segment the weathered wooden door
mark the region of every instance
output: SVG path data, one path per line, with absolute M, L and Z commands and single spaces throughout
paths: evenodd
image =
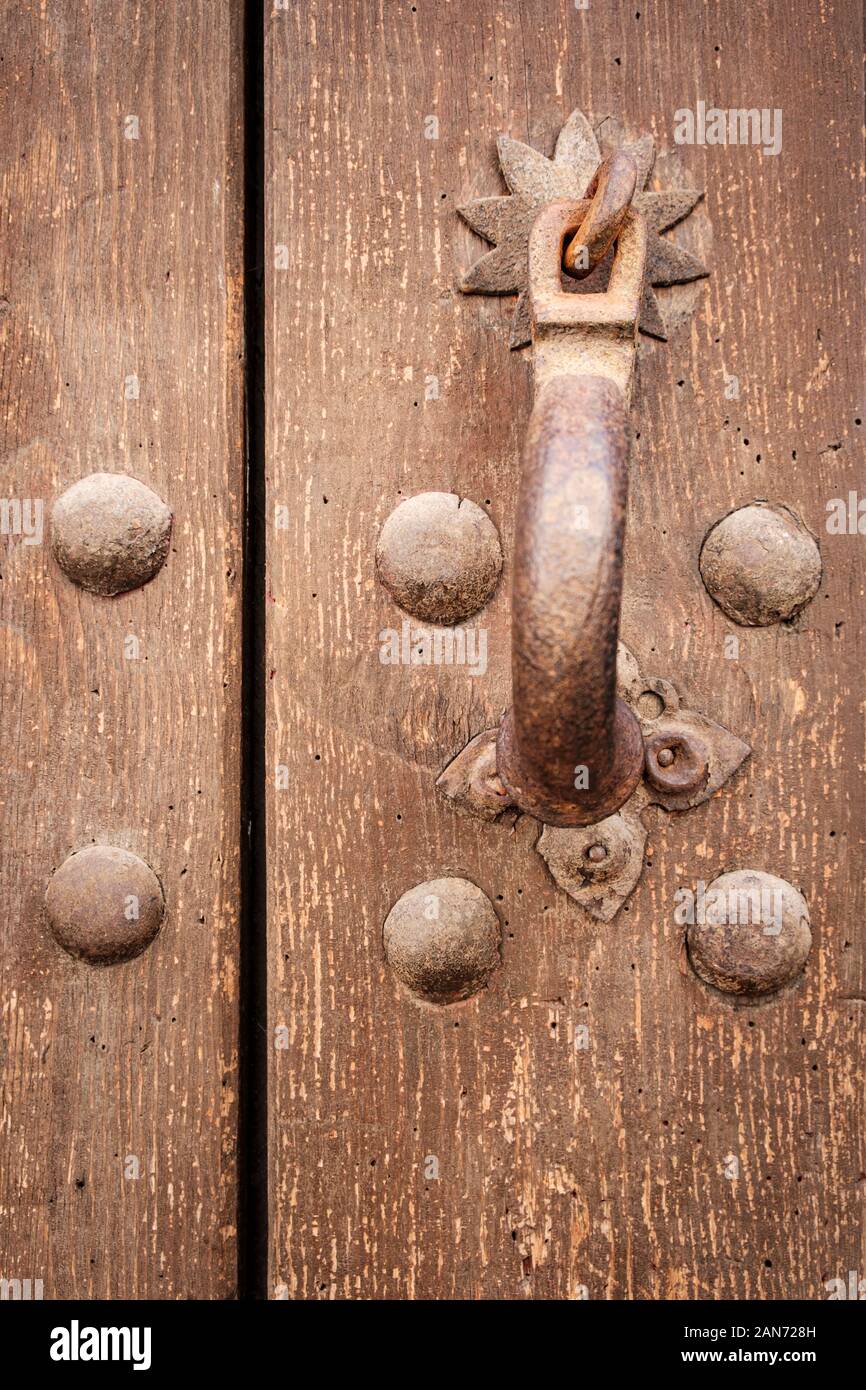
M 423 3 L 379 6 L 337 0 L 276 11 L 267 26 L 269 612 L 268 663 L 271 1260 L 273 1289 L 304 1298 L 827 1298 L 826 1282 L 862 1267 L 862 636 L 862 537 L 826 531 L 827 503 L 862 485 L 862 215 L 859 198 L 858 5 L 772 5 Z M 540 826 L 525 817 L 506 825 L 458 815 L 434 784 L 444 767 L 509 704 L 510 599 L 521 452 L 531 404 L 530 354 L 508 348 L 514 300 L 461 295 L 459 278 L 488 247 L 456 215 L 470 198 L 505 194 L 494 141 L 503 132 L 547 156 L 575 107 L 605 136 L 655 137 L 654 189 L 706 189 L 692 215 L 662 238 L 701 257 L 710 276 L 657 293 L 671 329 L 666 343 L 643 335 L 630 417 L 632 437 L 621 636 L 645 672 L 672 680 L 684 701 L 751 745 L 752 755 L 715 796 L 683 815 L 647 810 L 649 833 L 640 880 L 615 918 L 599 922 L 558 887 L 534 845 Z M 468 499 L 493 519 L 505 564 L 492 600 L 461 625 L 481 636 L 463 663 L 406 665 L 388 644 L 407 618 L 377 578 L 375 551 L 383 524 L 400 502 L 431 491 Z M 789 881 L 807 900 L 814 943 L 802 974 L 784 991 L 745 1001 L 704 984 L 686 959 L 676 893 L 750 867 Z M 705 534 L 724 514 L 762 497 L 791 509 L 820 540 L 824 575 L 816 596 L 790 624 L 737 625 L 707 596 L 697 562 Z M 383 950 L 383 922 L 404 892 L 447 876 L 483 889 L 501 927 L 501 966 L 461 1004 L 422 1003 L 401 985 Z M 763 109 L 774 122 L 769 143 L 681 144 L 674 137 L 704 107 Z M 422 657 L 425 623 L 408 617 Z
M 238 870 L 240 847 L 240 625 L 243 495 L 242 160 L 241 15 L 230 6 L 26 3 L 3 6 L 3 226 L 2 245 L 3 559 L 0 589 L 3 739 L 0 1090 L 0 1276 L 52 1298 L 226 1298 L 235 1291 L 237 1262 Z M 46 889 L 71 854 L 63 908 L 75 957 L 53 940 L 44 912 Z M 135 550 L 142 566 L 164 560 L 151 583 L 110 596 Z M 67 494 L 67 574 L 52 555 L 52 509 Z M 125 964 L 110 955 L 145 943 L 162 894 L 166 912 L 158 938 Z M 106 528 L 89 551 L 77 524 L 87 511 Z M 104 847 L 85 883 L 73 878 L 93 845 Z M 152 491 L 117 498 L 116 474 Z M 164 554 L 163 505 L 173 516 L 169 552 Z M 67 490 L 96 475 L 85 496 Z M 88 963 L 106 949 L 112 964 Z
M 826 1299 L 864 1291 L 863 1008 L 862 265 L 860 7 L 849 0 L 817 4 L 473 0 L 139 5 L 25 0 L 3 11 L 0 393 L 4 417 L 0 602 L 4 759 L 0 850 L 0 1280 L 56 1298 L 234 1298 L 239 1287 L 278 1299 Z M 598 825 L 554 828 L 519 810 L 489 734 L 511 704 L 512 632 L 534 637 L 511 595 L 521 573 L 529 607 L 558 567 L 525 565 L 530 527 L 518 492 L 534 389 L 528 301 L 528 228 L 551 200 L 580 201 L 602 156 L 625 149 L 637 181 L 617 224 L 617 258 L 648 228 L 631 404 L 618 689 L 646 746 L 646 773 Z M 587 543 L 582 502 L 538 511 L 567 568 Z M 593 363 L 616 378 L 634 340 L 627 323 Z M 614 251 L 578 286 L 602 295 Z M 542 640 L 535 669 L 571 679 Z M 564 607 L 564 633 L 579 641 L 584 613 Z M 598 560 L 616 599 L 615 543 Z

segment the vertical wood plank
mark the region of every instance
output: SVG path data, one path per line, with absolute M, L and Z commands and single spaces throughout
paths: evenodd
M 862 539 L 824 534 L 826 501 L 856 487 L 862 452 L 860 129 L 859 7 L 847 0 L 797 6 L 687 3 L 573 6 L 498 0 L 377 3 L 373 0 L 314 0 L 272 13 L 267 27 L 268 137 L 269 798 L 272 1282 L 276 1296 L 312 1298 L 824 1298 L 826 1281 L 863 1265 L 863 982 Z M 653 815 L 646 871 L 626 911 L 604 928 L 554 888 L 524 820 L 514 831 L 459 819 L 434 794 L 435 775 L 473 735 L 496 721 L 508 697 L 509 566 L 520 453 L 530 402 L 529 362 L 506 349 L 512 302 L 462 298 L 455 278 L 481 249 L 454 214 L 466 196 L 502 193 L 493 137 L 506 131 L 548 154 L 564 118 L 576 107 L 657 137 L 659 178 L 708 190 L 690 225 L 670 235 L 710 256 L 713 277 L 693 295 L 697 313 L 664 345 L 644 344 L 635 402 L 623 636 L 647 668 L 676 681 L 684 698 L 752 743 L 752 760 L 721 796 L 687 815 Z M 403 621 L 374 577 L 374 546 L 382 521 L 402 498 L 427 489 L 454 491 L 486 507 L 502 533 L 507 569 L 494 600 L 475 621 L 488 629 L 489 671 L 381 666 L 378 633 Z M 692 976 L 674 920 L 675 890 L 740 865 L 765 869 L 795 882 L 811 904 L 815 944 L 804 978 L 788 995 L 737 1009 Z M 787 502 L 821 538 L 826 570 L 820 594 L 793 627 L 740 631 L 739 661 L 723 656 L 730 625 L 705 594 L 696 568 L 701 539 L 715 519 L 758 496 Z M 504 965 L 482 996 L 450 1008 L 421 1007 L 401 994 L 383 959 L 381 928 L 390 906 L 410 886 L 446 872 L 473 879 L 502 916 Z M 783 152 L 774 159 L 753 148 L 674 147 L 674 111 L 697 103 L 783 109 Z M 740 377 L 739 399 L 725 397 L 726 373 Z
M 14 533 L 3 538 L 0 590 L 3 758 L 0 852 L 0 1276 L 43 1281 L 44 1297 L 225 1298 L 235 1290 L 241 534 L 243 471 L 242 378 L 242 63 L 241 6 L 113 4 L 106 0 L 22 0 L 3 14 L 2 179 L 3 234 L 0 252 L 3 497 L 36 499 L 45 506 L 45 543 L 28 546 Z M 111 600 L 76 589 L 49 556 L 48 517 L 52 501 L 72 482 L 94 471 L 127 472 L 157 490 L 174 512 L 171 552 L 161 573 L 145 588 Z M 126 846 L 151 864 L 162 882 L 168 911 L 162 932 L 144 954 L 129 963 L 93 970 L 56 946 L 41 915 L 47 879 L 68 854 L 92 842 Z

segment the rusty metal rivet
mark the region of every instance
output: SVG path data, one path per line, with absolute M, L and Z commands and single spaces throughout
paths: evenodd
M 632 842 L 630 825 L 615 814 L 593 826 L 574 829 L 546 826 L 539 841 L 539 849 L 560 886 L 565 886 L 563 880 L 600 884 L 614 879 L 628 869 L 631 860 Z
M 502 568 L 502 553 L 498 533 L 488 514 L 472 501 L 450 493 L 426 492 L 405 500 L 389 515 L 382 528 L 376 550 L 376 564 L 380 580 L 400 607 L 423 622 L 448 625 L 461 621 L 483 607 L 493 594 Z
M 815 596 L 821 580 L 822 563 L 817 541 L 794 513 L 782 504 L 754 503 L 730 513 L 713 526 L 704 540 L 700 556 L 700 570 L 707 592 L 728 616 L 741 625 L 763 626 L 791 619 Z
M 459 878 L 444 877 L 418 884 L 407 892 L 394 904 L 385 921 L 383 935 L 386 959 L 400 981 L 413 993 L 432 1003 L 445 1004 L 465 999 L 480 990 L 500 963 L 500 926 L 495 910 L 487 895 L 472 882 Z
M 105 845 L 91 845 L 69 856 L 52 875 L 45 896 L 45 910 L 52 933 L 59 944 L 72 955 L 94 965 L 105 965 L 129 960 L 143 951 L 159 932 L 165 914 L 165 903 L 161 884 L 151 867 L 136 855 L 124 849 Z
M 705 786 L 709 776 L 709 751 L 705 743 L 694 733 L 680 734 L 667 730 L 652 735 L 645 741 L 645 776 L 650 785 L 663 792 L 692 794 Z
M 808 906 L 801 893 L 785 880 L 761 871 L 747 869 L 728 872 L 715 879 L 696 901 L 695 920 L 689 923 L 687 934 L 688 953 L 693 968 L 703 980 L 726 993 L 754 996 L 776 991 L 796 978 L 804 967 L 812 941 Z
M 88 591 L 105 596 L 111 596 L 139 587 L 153 578 L 164 563 L 169 549 L 172 521 L 171 511 L 154 491 L 136 479 L 124 474 L 95 473 L 72 485 L 55 502 L 52 515 L 52 548 L 56 561 L 71 580 Z

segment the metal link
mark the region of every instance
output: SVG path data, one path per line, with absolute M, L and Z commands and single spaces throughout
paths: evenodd
M 631 205 L 636 186 L 637 168 L 632 156 L 621 150 L 613 153 L 602 162 L 587 190 L 586 196 L 593 199 L 580 227 L 566 248 L 563 257 L 563 268 L 568 275 L 577 280 L 586 278 L 602 260 L 617 237 Z

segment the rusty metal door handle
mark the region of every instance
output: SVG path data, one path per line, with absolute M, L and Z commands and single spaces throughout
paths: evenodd
M 497 771 L 510 797 L 525 811 L 554 826 L 590 825 L 613 813 L 629 798 L 644 770 L 644 744 L 637 718 L 616 695 L 616 665 L 627 488 L 626 414 L 634 362 L 646 248 L 646 229 L 642 217 L 631 208 L 621 220 L 608 288 L 599 294 L 564 292 L 561 279 L 565 241 L 580 230 L 593 204 L 587 201 L 551 203 L 538 214 L 529 242 L 529 289 L 536 395 L 525 450 L 517 519 L 512 608 L 512 706 L 503 719 L 497 743 Z
M 511 826 L 515 806 L 545 823 L 534 844 L 556 884 L 597 921 L 610 922 L 639 883 L 647 836 L 641 813 L 650 805 L 680 813 L 714 796 L 750 754 L 749 744 L 703 714 L 685 706 L 671 681 L 646 671 L 618 637 L 627 482 L 625 429 L 638 330 L 666 336 L 653 285 L 679 283 L 707 273 L 700 262 L 659 235 L 694 206 L 698 192 L 647 189 L 653 142 L 645 136 L 603 158 L 589 121 L 577 110 L 561 129 L 552 161 L 507 136 L 498 141 L 500 163 L 511 191 L 509 196 L 471 199 L 459 213 L 493 247 L 461 277 L 465 293 L 519 293 L 512 323 L 511 348 L 533 343 L 535 399 L 526 446 L 514 548 L 512 669 L 513 702 L 500 724 L 480 730 L 452 756 L 437 778 L 438 792 L 461 814 Z M 576 279 L 610 262 L 610 246 L 616 247 L 603 293 L 565 293 L 562 271 Z M 729 985 L 712 984 L 747 993 L 752 987 L 747 969 Z M 585 290 L 605 282 L 600 268 Z M 552 189 L 561 190 L 562 202 L 549 204 Z M 797 969 L 809 944 L 804 932 Z M 538 211 L 529 230 L 529 209 Z

